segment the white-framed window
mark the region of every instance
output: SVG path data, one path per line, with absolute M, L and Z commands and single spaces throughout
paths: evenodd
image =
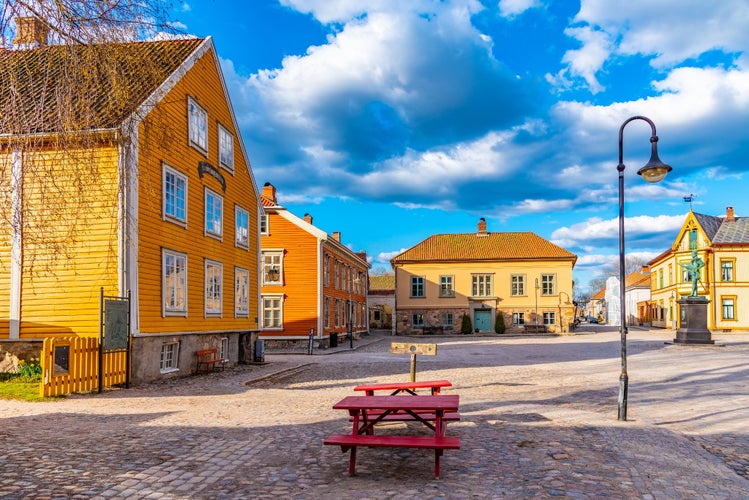
M 736 298 L 732 296 L 730 297 L 721 297 L 722 315 L 722 320 L 735 320 L 735 306 Z
M 334 299 L 334 327 L 339 327 L 340 325 L 340 300 L 338 299 Z
M 555 325 L 556 323 L 556 317 L 555 312 L 543 312 L 543 324 L 546 325 Z
M 511 296 L 525 296 L 525 275 L 511 275 Z
M 207 131 L 208 123 L 207 112 L 192 98 L 189 96 L 187 100 L 188 110 L 189 144 L 194 147 L 207 155 L 208 149 Z
M 268 215 L 266 214 L 261 214 L 259 217 L 259 226 L 260 234 L 264 235 L 268 235 L 269 233 L 269 222 Z
M 235 245 L 242 248 L 249 249 L 249 212 L 238 205 L 235 208 Z
M 206 316 L 215 316 L 222 314 L 222 291 L 223 267 L 220 262 L 205 259 L 205 312 Z
M 326 254 L 325 253 L 324 260 L 323 269 L 324 281 L 324 285 L 329 287 L 330 283 L 330 255 Z
M 516 326 L 520 326 L 525 324 L 524 316 L 524 312 L 513 312 L 512 315 L 512 324 Z
M 178 371 L 179 351 L 179 342 L 167 342 L 162 344 L 160 354 L 160 373 L 168 373 Z
M 265 285 L 281 285 L 283 282 L 283 252 L 279 250 L 273 251 L 264 251 L 261 253 L 262 265 L 262 283 Z
M 425 293 L 424 286 L 425 280 L 423 276 L 411 276 L 411 292 L 410 297 L 424 297 Z
M 492 296 L 492 274 L 477 274 L 472 276 L 472 296 L 476 297 L 483 296 Z
M 205 193 L 205 230 L 206 234 L 216 237 L 220 239 L 222 234 L 223 197 L 210 189 L 206 188 Z
M 262 307 L 263 329 L 283 329 L 283 297 L 280 295 L 262 295 Z
M 439 297 L 454 297 L 455 293 L 453 283 L 453 276 L 449 275 L 440 276 L 440 288 Z
M 219 357 L 222 359 L 228 360 L 229 358 L 229 341 L 228 337 L 222 337 L 220 340 L 220 346 Z
M 325 297 L 324 300 L 324 308 L 323 317 L 324 323 L 323 325 L 326 330 L 330 327 L 330 297 Z
M 541 295 L 555 295 L 555 275 L 551 274 L 541 274 Z M 662 282 L 662 270 L 661 272 L 661 284 Z
M 334 287 L 339 290 L 340 282 L 340 264 L 338 260 L 335 260 L 334 265 Z
M 451 312 L 446 312 L 442 313 L 442 326 L 445 327 L 452 328 L 454 325 L 454 314 Z
M 423 327 L 424 325 L 424 317 L 423 313 L 416 313 L 412 314 L 412 326 L 415 327 Z
M 162 163 L 163 206 L 163 219 L 185 225 L 187 221 L 187 190 L 188 180 L 187 176 L 175 169 Z
M 218 125 L 219 153 L 219 164 L 228 170 L 233 172 L 234 168 L 234 138 L 232 133 L 228 131 L 225 127 L 220 124 Z
M 734 281 L 734 260 L 720 260 L 721 270 L 721 281 L 726 282 L 730 282 Z
M 166 249 L 162 249 L 162 291 L 163 295 L 162 300 L 163 307 L 162 316 L 187 316 L 187 255 L 185 254 Z
M 249 270 L 243 268 L 235 267 L 235 317 L 249 317 Z

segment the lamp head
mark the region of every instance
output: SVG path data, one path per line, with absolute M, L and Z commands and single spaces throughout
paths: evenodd
M 657 183 L 664 179 L 668 173 L 672 170 L 672 167 L 662 162 L 658 156 L 657 149 L 657 145 L 658 137 L 654 135 L 655 136 L 651 136 L 651 157 L 647 164 L 638 170 L 637 174 L 642 176 L 644 180 L 650 183 Z

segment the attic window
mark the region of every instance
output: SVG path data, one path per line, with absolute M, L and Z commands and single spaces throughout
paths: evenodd
M 207 112 L 195 102 L 192 98 L 188 97 L 188 119 L 189 137 L 190 145 L 198 149 L 206 155 L 208 151 L 207 132 Z

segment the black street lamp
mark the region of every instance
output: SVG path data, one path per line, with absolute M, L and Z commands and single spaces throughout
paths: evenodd
M 624 225 L 624 175 L 625 166 L 623 160 L 623 134 L 625 126 L 633 120 L 644 120 L 651 126 L 651 157 L 647 164 L 638 170 L 637 174 L 642 176 L 647 182 L 654 183 L 660 182 L 673 168 L 665 164 L 658 158 L 657 147 L 658 138 L 655 125 L 651 120 L 643 116 L 632 116 L 621 125 L 619 132 L 619 163 L 617 167 L 619 174 L 619 258 L 620 314 L 621 358 L 621 372 L 619 380 L 618 420 L 627 421 L 627 403 L 628 381 L 626 351 L 626 337 L 627 333 L 625 303 L 625 260 Z

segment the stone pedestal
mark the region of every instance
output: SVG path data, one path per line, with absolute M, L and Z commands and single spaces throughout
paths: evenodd
M 681 313 L 680 317 L 681 323 L 674 340 L 675 343 L 690 344 L 713 344 L 714 342 L 711 338 L 711 333 L 707 328 L 707 308 L 709 301 L 703 297 L 688 297 L 677 301 L 680 306 Z

